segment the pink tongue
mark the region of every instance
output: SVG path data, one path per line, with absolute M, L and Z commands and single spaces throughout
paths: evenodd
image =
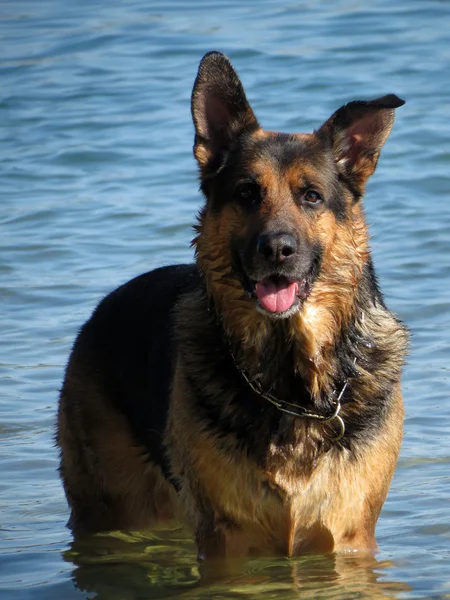
M 275 282 L 269 279 L 266 279 L 257 283 L 255 289 L 257 297 L 262 308 L 270 312 L 283 312 L 289 309 L 294 304 L 298 290 L 298 284 L 295 282 L 286 282 L 288 281 Z

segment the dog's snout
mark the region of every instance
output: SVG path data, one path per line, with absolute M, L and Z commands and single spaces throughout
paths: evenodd
M 296 254 L 297 250 L 297 242 L 293 235 L 285 232 L 280 233 L 267 233 L 259 236 L 257 242 L 257 252 L 269 261 L 277 263 L 285 261 L 290 257 Z

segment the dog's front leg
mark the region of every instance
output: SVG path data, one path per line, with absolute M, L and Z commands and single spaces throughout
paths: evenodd
M 249 474 L 241 464 L 237 472 L 229 457 L 222 453 L 214 431 L 208 428 L 208 423 L 204 421 L 198 408 L 196 395 L 190 384 L 182 360 L 178 359 L 173 379 L 168 422 L 166 430 L 166 447 L 170 460 L 172 472 L 180 487 L 179 495 L 187 523 L 193 532 L 198 546 L 199 557 L 207 558 L 248 555 L 250 543 L 247 538 L 247 533 L 239 525 L 242 514 L 249 510 L 248 487 Z
M 244 557 L 250 554 L 248 539 L 244 532 L 237 526 L 220 519 L 212 520 L 205 515 L 198 523 L 195 533 L 195 537 L 198 549 L 198 555 L 200 559 L 208 559 L 232 557 Z

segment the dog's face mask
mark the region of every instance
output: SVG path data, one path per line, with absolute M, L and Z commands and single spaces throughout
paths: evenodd
M 200 265 L 219 274 L 214 280 L 238 280 L 242 292 L 256 309 L 273 319 L 291 317 L 307 302 L 318 280 L 331 269 L 336 270 L 345 245 L 356 244 L 352 235 L 360 225 L 362 214 L 359 201 L 364 191 L 365 182 L 375 169 L 381 148 L 392 128 L 395 108 L 404 104 L 396 95 L 390 95 L 371 101 L 352 102 L 342 107 L 318 130 L 311 134 L 288 134 L 262 131 L 247 101 L 242 85 L 229 60 L 222 54 L 214 52 L 206 55 L 201 62 L 192 97 L 192 112 L 196 132 L 194 153 L 200 167 L 201 187 L 208 201 L 200 217 L 200 236 L 195 241 Z

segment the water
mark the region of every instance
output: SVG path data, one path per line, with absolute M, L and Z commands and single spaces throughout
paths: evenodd
M 171 597 L 202 598 L 450 598 L 450 405 L 449 401 L 450 329 L 449 193 L 450 140 L 450 6 L 447 1 L 327 0 L 191 1 L 76 2 L 5 0 L 0 5 L 1 72 L 0 127 L 2 170 L 0 292 L 1 303 L 0 410 L 0 588 L 5 599 L 126 599 Z M 191 150 L 193 135 L 188 100 L 200 57 L 211 48 L 227 51 L 239 71 L 258 118 L 267 129 L 307 131 L 319 126 L 342 102 L 394 92 L 408 101 L 397 113 L 397 121 L 366 195 L 366 212 L 372 227 L 374 258 L 388 303 L 413 330 L 412 352 L 404 379 L 406 411 L 405 436 L 398 468 L 377 529 L 381 551 L 375 559 L 310 557 L 296 560 L 272 559 L 198 565 L 192 541 L 181 531 L 155 531 L 151 540 L 135 533 L 101 536 L 83 544 L 74 544 L 65 524 L 69 513 L 58 477 L 53 435 L 56 401 L 66 359 L 77 330 L 104 294 L 136 274 L 167 263 L 191 260 L 191 225 L 201 202 Z

